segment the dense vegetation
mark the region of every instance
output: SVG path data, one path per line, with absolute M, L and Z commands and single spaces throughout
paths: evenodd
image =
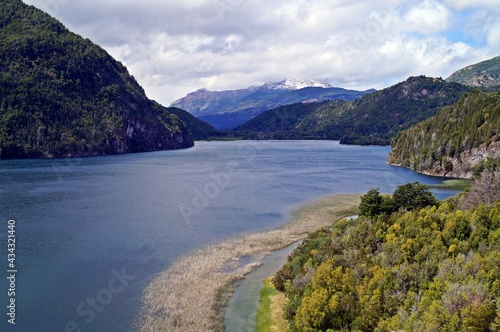
M 274 283 L 277 289 L 284 291 L 289 300 L 284 313 L 290 324 L 291 330 L 300 332 L 335 331 L 500 331 L 500 312 L 497 305 L 500 293 L 500 173 L 496 172 L 489 179 L 496 183 L 496 202 L 476 200 L 466 210 L 462 205 L 475 190 L 480 196 L 488 193 L 482 186 L 474 186 L 468 194 L 438 203 L 424 186 L 414 183 L 399 187 L 392 196 L 380 195 L 377 189 L 370 190 L 362 199 L 360 210 L 362 215 L 356 220 L 343 219 L 333 224 L 332 229 L 322 229 L 312 234 L 289 257 L 287 262 L 274 277 Z
M 0 152 L 2 158 L 47 157 L 106 154 L 190 147 L 194 144 L 188 129 L 192 122 L 180 111 L 173 112 L 146 98 L 144 91 L 121 63 L 117 62 L 101 48 L 90 41 L 70 32 L 59 22 L 32 6 L 28 6 L 19 0 L 3 0 L 0 4 Z
M 457 71 L 447 78 L 447 81 L 451 82 L 455 82 L 474 87 L 484 87 L 498 90 L 500 86 L 500 56 L 469 66 Z
M 441 107 L 453 104 L 465 93 L 471 89 L 458 83 L 447 83 L 441 79 L 422 77 L 411 77 L 407 80 L 394 86 L 366 95 L 356 100 L 345 102 L 336 101 L 305 106 L 298 104 L 264 112 L 246 124 L 234 130 L 254 133 L 250 137 L 257 137 L 285 139 L 293 138 L 298 139 L 326 139 L 339 140 L 344 144 L 366 144 L 388 145 L 390 141 L 398 132 L 426 119 L 437 113 Z M 315 107 L 311 112 L 310 107 Z
M 191 114 L 181 109 L 174 107 L 169 107 L 167 108 L 163 108 L 165 111 L 176 116 L 185 123 L 194 140 L 204 140 L 221 134 L 216 130 L 216 129 L 206 122 L 202 121 Z
M 461 98 L 456 104 L 443 109 L 436 115 L 417 125 L 399 133 L 392 143 L 392 149 L 388 161 L 393 164 L 398 164 L 422 172 L 430 172 L 442 175 L 452 174 L 458 176 L 470 174 L 474 167 L 484 163 L 488 157 L 496 158 L 500 156 L 500 92 L 486 93 L 478 90 L 474 90 Z
M 281 106 L 263 113 L 233 130 L 241 135 L 250 138 L 258 138 L 263 139 L 267 138 L 280 139 L 308 138 L 303 135 L 298 134 L 295 129 L 295 126 L 307 116 L 312 113 L 322 105 L 331 104 L 331 102 L 323 102 L 321 103 L 300 103 Z M 343 103 L 342 101 L 338 101 L 335 103 Z

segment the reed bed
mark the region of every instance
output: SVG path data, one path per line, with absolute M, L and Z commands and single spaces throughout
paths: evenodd
M 235 283 L 261 264 L 263 257 L 272 251 L 280 249 L 306 237 L 308 233 L 323 227 L 329 227 L 333 221 L 355 213 L 360 201 L 360 195 L 344 194 L 330 196 L 310 203 L 294 212 L 290 221 L 278 228 L 269 231 L 249 234 L 225 241 L 193 252 L 174 263 L 166 270 L 158 275 L 144 290 L 140 315 L 138 322 L 138 330 L 142 332 L 187 332 L 224 331 L 224 309 L 230 297 Z M 249 255 L 255 259 L 245 265 L 239 264 L 239 258 Z

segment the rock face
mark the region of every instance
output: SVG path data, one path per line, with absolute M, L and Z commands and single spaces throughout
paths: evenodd
M 457 71 L 447 78 L 447 81 L 451 82 L 455 82 L 474 87 L 491 87 L 500 86 L 500 56 L 472 65 L 466 67 Z
M 0 154 L 2 158 L 63 157 L 113 154 L 193 147 L 193 140 L 188 128 L 189 124 L 182 120 L 182 114 L 176 115 L 155 102 L 148 99 L 144 91 L 123 65 L 114 59 L 104 50 L 90 41 L 68 31 L 61 23 L 32 6 L 25 5 L 21 0 L 3 0 L 0 4 L 0 61 L 2 70 L 0 76 Z
M 462 97 L 456 104 L 444 108 L 436 115 L 398 134 L 392 143 L 392 149 L 387 162 L 393 165 L 407 167 L 418 172 L 429 175 L 462 178 L 471 178 L 473 174 L 473 168 L 491 158 L 500 158 L 500 92 L 488 93 L 475 90 Z
M 464 151 L 457 157 L 450 157 L 446 156 L 439 162 L 434 162 L 431 160 L 427 160 L 418 165 L 414 165 L 414 167 L 402 164 L 393 157 L 389 157 L 388 163 L 395 166 L 407 167 L 420 173 L 425 175 L 452 178 L 457 178 L 470 179 L 474 176 L 472 170 L 481 163 L 485 161 L 489 158 L 500 158 L 500 142 L 495 142 L 487 146 L 484 144 L 478 147 L 473 148 L 469 151 Z

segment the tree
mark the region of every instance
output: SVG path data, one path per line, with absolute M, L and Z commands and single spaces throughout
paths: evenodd
M 476 180 L 471 188 L 464 198 L 460 205 L 460 209 L 468 209 L 481 205 L 479 204 L 491 205 L 496 201 L 500 199 L 500 171 L 495 172 L 490 169 L 485 169 L 481 174 L 480 178 Z
M 421 209 L 428 206 L 438 205 L 438 201 L 434 196 L 427 186 L 418 182 L 414 182 L 412 183 L 408 183 L 400 186 L 394 191 L 393 196 L 394 204 L 397 209 L 414 210 Z
M 365 216 L 371 217 L 376 216 L 383 214 L 389 214 L 397 210 L 394 205 L 394 201 L 390 195 L 381 195 L 379 192 L 379 188 L 371 188 L 365 195 L 361 196 L 361 202 L 359 206 L 359 211 L 360 215 Z
M 382 197 L 379 192 L 379 188 L 371 188 L 367 193 L 361 197 L 361 202 L 359 206 L 359 211 L 360 215 L 365 216 L 378 216 L 381 212 Z

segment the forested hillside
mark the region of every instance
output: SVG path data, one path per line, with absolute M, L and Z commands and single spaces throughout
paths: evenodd
M 288 300 L 284 314 L 293 332 L 346 331 L 448 331 L 500 331 L 500 313 L 498 309 L 500 294 L 500 173 L 486 173 L 482 180 L 489 180 L 491 190 L 485 191 L 482 185 L 474 185 L 468 194 L 441 202 L 436 201 L 426 187 L 417 183 L 412 183 L 399 187 L 392 196 L 380 195 L 377 189 L 372 189 L 361 198 L 359 219 L 345 219 L 335 222 L 331 229 L 322 229 L 310 235 L 289 257 L 287 262 L 273 278 L 277 289 L 284 292 Z M 477 194 L 483 198 L 488 193 L 492 194 L 493 201 L 469 200 L 468 195 Z M 465 209 L 464 202 L 468 200 L 471 204 Z
M 117 62 L 104 50 L 90 41 L 68 31 L 61 23 L 32 6 L 25 5 L 21 0 L 2 0 L 0 4 L 0 152 L 2 158 L 79 156 L 158 150 L 190 147 L 194 144 L 189 131 L 191 124 L 181 120 L 182 116 L 176 110 L 177 115 L 147 98 L 144 91 L 121 63 Z
M 318 104 L 314 110 L 304 114 L 304 109 L 311 106 L 290 105 L 286 108 L 271 110 L 259 115 L 250 122 L 235 129 L 235 131 L 242 131 L 253 137 L 260 136 L 267 138 L 322 139 L 340 140 L 344 144 L 364 144 L 388 145 L 390 141 L 398 132 L 426 119 L 437 113 L 441 107 L 453 104 L 465 93 L 471 89 L 458 83 L 448 83 L 438 78 L 419 77 L 411 77 L 405 81 L 393 86 L 364 96 L 359 99 L 347 102 L 336 101 Z
M 475 90 L 460 99 L 457 103 L 442 110 L 435 116 L 413 127 L 398 134 L 392 143 L 392 150 L 388 159 L 389 163 L 406 167 L 426 174 L 468 178 L 472 177 L 474 168 L 485 162 L 490 158 L 500 158 L 500 92 L 487 93 Z
M 332 105 L 332 102 L 325 102 L 321 103 L 299 103 L 282 106 L 265 112 L 233 130 L 246 138 L 267 139 L 305 139 L 310 138 L 304 133 L 298 133 L 296 129 L 297 124 L 315 111 L 320 107 L 326 105 Z M 336 101 L 339 105 L 344 103 L 344 101 Z M 315 138 L 312 132 L 310 137 Z

